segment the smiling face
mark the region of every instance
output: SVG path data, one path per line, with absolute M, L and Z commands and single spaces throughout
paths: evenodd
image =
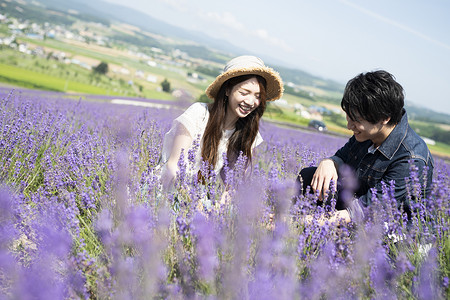
M 232 120 L 233 118 L 235 123 L 239 118 L 243 118 L 247 116 L 260 105 L 261 101 L 261 95 L 260 86 L 258 80 L 254 77 L 237 84 L 230 89 L 226 91 L 226 95 L 228 96 L 227 119 Z
M 346 114 L 347 124 L 347 128 L 352 131 L 355 137 L 358 142 L 363 142 L 368 140 L 372 141 L 375 147 L 379 147 L 382 143 L 388 136 L 395 126 L 388 126 L 389 119 L 377 122 L 378 123 L 373 124 L 359 117 L 355 120 L 353 120 Z

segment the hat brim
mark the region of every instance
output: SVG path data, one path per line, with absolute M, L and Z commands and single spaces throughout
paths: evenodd
M 277 72 L 272 69 L 268 67 L 259 67 L 255 68 L 248 68 L 232 69 L 221 74 L 210 84 L 206 90 L 206 95 L 210 98 L 214 100 L 224 82 L 231 78 L 239 76 L 251 74 L 256 75 L 263 77 L 266 81 L 266 101 L 271 101 L 276 100 L 281 98 L 284 90 L 282 80 L 280 76 Z

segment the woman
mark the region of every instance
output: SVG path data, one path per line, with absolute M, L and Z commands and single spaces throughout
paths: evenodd
M 172 127 L 164 139 L 162 154 L 162 182 L 165 189 L 172 187 L 178 170 L 178 163 L 182 150 L 184 161 L 188 164 L 188 150 L 194 144 L 195 150 L 194 167 L 188 170 L 190 175 L 197 174 L 201 166 L 202 160 L 208 162 L 211 167 L 218 175 L 224 164 L 223 153 L 226 152 L 231 165 L 241 152 L 251 161 L 253 148 L 261 143 L 262 139 L 259 133 L 259 121 L 263 114 L 266 106 L 266 102 L 278 99 L 282 96 L 283 90 L 282 81 L 278 73 L 265 65 L 261 59 L 253 56 L 239 56 L 228 62 L 223 71 L 206 90 L 206 95 L 214 101 L 212 104 L 194 103 L 180 116 L 174 120 Z

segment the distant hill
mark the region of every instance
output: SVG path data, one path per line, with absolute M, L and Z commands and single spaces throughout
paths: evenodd
M 70 25 L 78 19 L 89 22 L 94 22 L 101 23 L 108 26 L 110 25 L 110 21 L 106 18 L 100 16 L 96 14 L 92 13 L 92 9 L 83 4 L 79 4 L 76 6 L 69 2 L 59 2 L 58 0 L 30 1 L 18 1 L 13 5 L 7 5 L 12 1 L 1 0 L 2 8 L 1 13 L 9 15 L 18 19 L 26 19 L 38 23 L 42 23 L 47 22 L 57 24 Z M 77 11 L 83 12 L 72 17 L 68 10 L 75 10 L 74 7 L 78 7 Z M 44 9 L 49 6 L 54 12 L 49 12 Z
M 436 112 L 430 109 L 425 108 L 422 106 L 418 106 L 409 102 L 406 102 L 405 107 L 408 113 L 408 117 L 412 120 L 416 120 L 421 121 L 432 123 L 439 123 L 446 124 L 450 125 L 450 115 L 443 113 Z
M 60 10 L 75 10 L 83 14 L 89 14 L 97 16 L 107 20 L 112 20 L 129 24 L 155 34 L 181 39 L 190 43 L 195 42 L 201 47 L 205 48 L 205 46 L 220 50 L 226 54 L 231 56 L 236 52 L 247 52 L 245 50 L 218 39 L 212 38 L 200 32 L 186 30 L 169 24 L 163 21 L 156 19 L 149 15 L 134 9 L 99 0 L 73 0 L 69 1 L 51 0 L 37 0 L 47 7 Z M 205 59 L 211 59 L 218 62 L 225 62 L 227 59 L 221 59 L 216 56 L 210 56 Z M 31 3 L 37 1 L 31 0 L 27 1 Z
M 310 86 L 317 86 L 322 89 L 332 91 L 343 92 L 344 86 L 343 84 L 335 82 L 336 81 L 326 79 L 312 75 L 304 71 L 298 69 L 294 69 L 281 66 L 273 66 L 282 75 L 284 82 L 292 82 L 303 85 Z
M 158 35 L 171 37 L 180 39 L 185 42 L 176 45 L 177 48 L 187 53 L 192 57 L 196 58 L 200 58 L 220 63 L 225 63 L 230 58 L 237 55 L 248 54 L 259 55 L 256 53 L 251 53 L 224 40 L 216 39 L 199 32 L 189 31 L 169 24 L 163 21 L 131 8 L 106 2 L 99 0 L 73 0 L 69 1 L 51 0 L 26 0 L 31 4 L 40 3 L 46 7 L 66 14 L 69 10 L 76 11 L 85 19 L 96 17 L 97 21 L 106 25 L 114 21 L 126 23 Z M 277 69 L 280 73 L 285 81 L 290 81 L 298 84 L 315 86 L 319 83 L 320 87 L 327 90 L 338 91 L 342 91 L 342 85 L 336 82 L 318 77 L 301 70 L 272 65 L 272 67 Z M 162 45 L 151 41 L 153 46 L 157 46 L 164 49 L 166 45 Z M 127 37 L 127 41 L 136 43 L 138 40 Z M 145 40 L 146 44 L 150 42 L 147 37 Z
M 211 37 L 199 32 L 190 31 L 174 26 L 134 9 L 98 0 L 72 0 L 68 1 L 54 0 L 21 0 L 16 2 L 15 8 L 4 12 L 6 6 L 2 6 L 2 13 L 7 13 L 17 18 L 27 18 L 38 23 L 49 22 L 70 25 L 78 19 L 85 21 L 101 23 L 107 26 L 115 22 L 120 22 L 136 26 L 142 30 L 153 33 L 160 36 L 178 39 L 177 44 L 173 45 L 166 44 L 161 41 L 140 33 L 133 36 L 124 34 L 114 36 L 115 39 L 132 44 L 149 47 L 157 47 L 167 50 L 175 47 L 185 52 L 193 58 L 200 58 L 214 62 L 223 63 L 233 56 L 244 54 L 253 54 L 246 50 L 235 46 L 225 41 Z M 290 82 L 307 86 L 315 86 L 321 89 L 343 94 L 344 84 L 316 76 L 301 70 L 272 64 L 267 60 L 267 64 L 279 71 L 285 82 Z M 411 119 L 428 122 L 450 124 L 450 115 L 433 111 L 407 102 L 406 107 Z M 339 104 L 341 99 L 334 98 L 332 99 L 319 99 L 324 101 Z M 0 0 L 2 3 L 7 1 Z

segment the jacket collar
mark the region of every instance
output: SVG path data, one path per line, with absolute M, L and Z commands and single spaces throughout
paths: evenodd
M 401 144 L 406 136 L 408 127 L 408 121 L 406 111 L 403 109 L 402 113 L 403 115 L 399 123 L 395 127 L 386 139 L 380 146 L 378 149 L 386 158 L 390 160 L 398 150 Z

